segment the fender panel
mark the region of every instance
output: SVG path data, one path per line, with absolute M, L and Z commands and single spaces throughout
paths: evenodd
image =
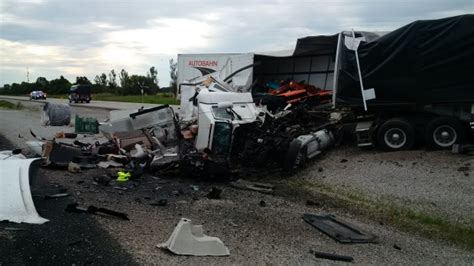
M 8 159 L 6 160 L 0 160 L 0 221 L 5 220 L 12 222 L 19 223 L 42 224 L 48 221 L 47 219 L 41 217 L 37 212 L 34 205 L 30 189 L 29 178 L 29 172 L 31 163 L 39 159 Z

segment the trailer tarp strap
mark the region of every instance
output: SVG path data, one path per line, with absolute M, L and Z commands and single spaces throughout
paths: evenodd
M 362 77 L 360 64 L 358 52 L 358 48 L 361 42 L 361 41 L 365 41 L 365 38 L 363 37 L 356 38 L 355 35 L 354 30 L 352 30 L 352 38 L 350 37 L 346 37 L 345 39 L 345 43 L 346 47 L 350 50 L 352 50 L 355 52 L 355 56 L 358 73 L 362 98 L 363 104 L 364 106 L 364 110 L 367 111 L 367 105 L 366 101 L 373 99 L 375 99 L 375 91 L 373 88 L 366 90 L 364 88 L 363 81 L 363 77 Z

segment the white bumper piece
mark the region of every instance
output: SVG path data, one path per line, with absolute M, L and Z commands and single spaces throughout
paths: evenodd
M 35 208 L 30 190 L 29 179 L 29 172 L 30 164 L 37 159 L 21 159 L 13 157 L 2 159 L 0 155 L 0 221 L 7 220 L 11 222 L 37 224 L 42 224 L 49 221 L 39 216 Z
M 190 219 L 182 218 L 175 228 L 171 236 L 167 242 L 158 245 L 158 247 L 167 249 L 176 254 L 181 255 L 208 256 L 226 256 L 230 255 L 229 250 L 219 238 L 215 237 L 211 237 L 204 234 L 202 225 L 192 225 Z

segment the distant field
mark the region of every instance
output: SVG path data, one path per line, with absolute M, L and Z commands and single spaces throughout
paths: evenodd
M 22 107 L 21 103 L 15 104 L 12 103 L 8 101 L 2 100 L 0 100 L 0 109 L 21 109 Z
M 130 102 L 142 103 L 142 96 L 138 95 L 121 96 L 105 93 L 99 94 L 92 94 L 92 101 L 96 100 L 105 101 Z M 175 105 L 180 104 L 173 94 L 161 93 L 156 95 L 147 95 L 143 96 L 143 103 L 160 104 L 166 104 Z M 67 99 L 67 95 L 48 95 L 49 98 L 54 98 Z

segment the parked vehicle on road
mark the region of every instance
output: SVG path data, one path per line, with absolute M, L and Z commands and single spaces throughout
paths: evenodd
M 84 102 L 89 103 L 91 99 L 91 90 L 92 86 L 90 85 L 78 85 L 80 84 L 71 86 L 69 93 L 69 103 L 76 102 L 74 103 Z
M 30 100 L 36 100 L 40 99 L 45 100 L 47 99 L 47 94 L 42 91 L 32 91 L 30 94 Z

